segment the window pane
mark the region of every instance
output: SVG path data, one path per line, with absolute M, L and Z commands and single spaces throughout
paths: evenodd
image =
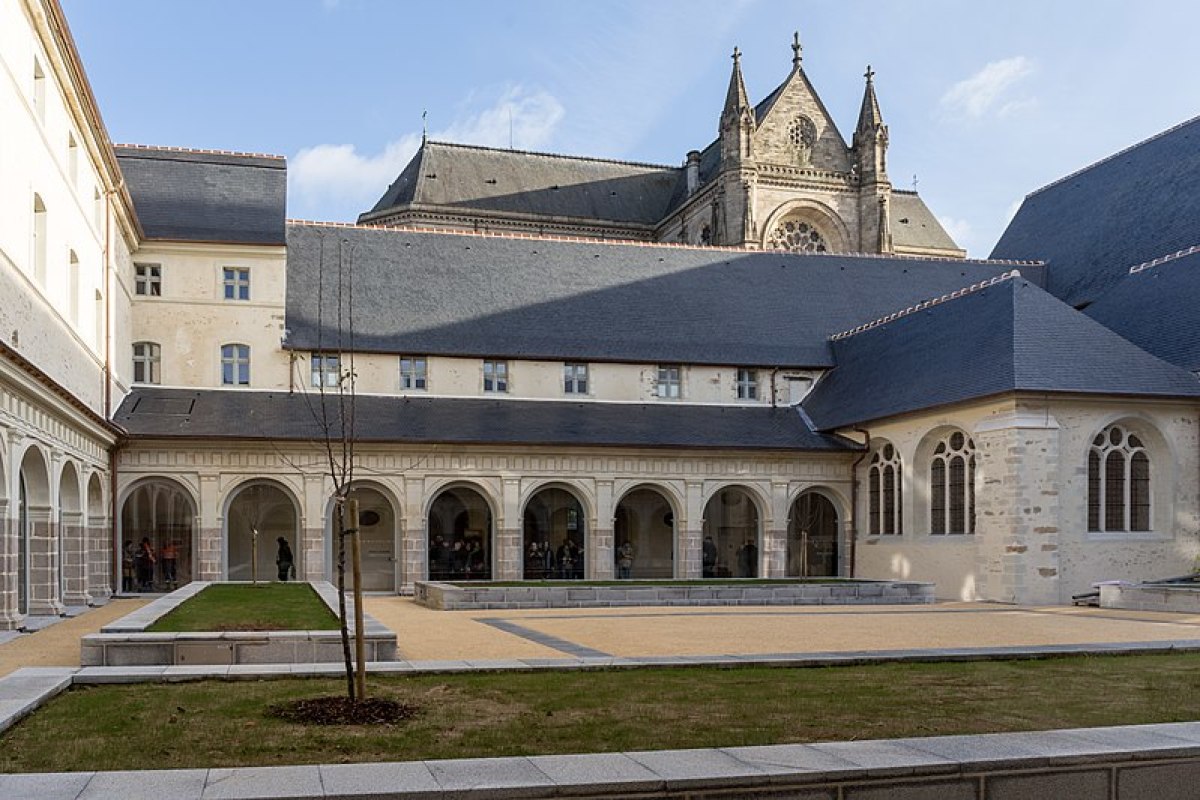
M 952 456 L 949 461 L 949 533 L 963 533 L 967 530 L 966 523 L 966 466 L 965 459 L 961 456 Z
M 937 458 L 932 461 L 930 469 L 930 503 L 931 533 L 943 535 L 946 531 L 946 511 L 945 507 L 946 489 L 945 463 L 943 459 Z
M 888 465 L 883 468 L 882 509 L 883 522 L 882 529 L 882 534 L 895 534 L 895 470 L 892 465 Z
M 869 535 L 876 535 L 880 534 L 880 476 L 878 467 L 872 466 L 868 473 L 869 495 Z
M 1094 451 L 1089 452 L 1088 461 L 1088 486 L 1087 509 L 1087 527 L 1089 531 L 1100 531 L 1101 497 L 1101 480 L 1100 457 L 1098 453 Z
M 1126 501 L 1125 488 L 1125 455 L 1121 452 L 1115 451 L 1108 454 L 1105 461 L 1105 531 L 1125 531 L 1125 505 Z
M 1144 452 L 1137 452 L 1131 458 L 1130 493 L 1131 517 L 1131 531 L 1147 531 L 1151 530 L 1150 517 L 1150 471 L 1149 460 Z

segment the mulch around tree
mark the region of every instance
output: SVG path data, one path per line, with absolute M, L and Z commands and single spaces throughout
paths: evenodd
M 354 702 L 344 696 L 326 696 L 296 700 L 273 705 L 268 708 L 268 715 L 294 723 L 325 726 L 340 725 L 382 725 L 395 724 L 411 718 L 418 712 L 417 706 L 383 698 L 367 698 Z

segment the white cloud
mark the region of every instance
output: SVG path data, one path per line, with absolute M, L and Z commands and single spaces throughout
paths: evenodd
M 300 201 L 330 200 L 366 208 L 377 199 L 415 153 L 421 141 L 420 132 L 410 132 L 386 144 L 382 151 L 374 154 L 361 154 L 354 144 L 321 144 L 301 149 L 289 162 L 290 192 Z M 543 148 L 551 141 L 566 111 L 554 96 L 542 90 L 531 91 L 520 86 L 510 86 L 489 106 L 479 111 L 465 113 L 440 130 L 430 132 L 430 138 L 466 143 L 502 147 L 512 145 L 518 148 Z
M 974 229 L 970 222 L 966 220 L 947 216 L 937 216 L 938 221 L 959 247 L 966 249 L 974 234 Z
M 1014 96 L 1014 88 L 1035 71 L 1034 61 L 1024 56 L 1016 56 L 989 63 L 970 77 L 956 83 L 947 90 L 940 100 L 941 110 L 948 117 L 967 120 L 978 120 L 990 115 L 1006 117 L 1034 104 L 1034 98 L 1026 96 Z

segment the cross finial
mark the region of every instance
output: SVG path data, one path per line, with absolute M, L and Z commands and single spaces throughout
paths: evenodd
M 876 74 L 872 69 L 870 65 L 867 65 L 866 71 L 864 74 L 867 83 L 872 83 L 874 75 Z
M 800 66 L 802 59 L 802 46 L 800 42 L 799 32 L 795 31 L 792 45 L 793 55 L 793 64 L 794 68 L 798 68 Z
M 735 45 L 732 55 L 732 58 L 736 65 L 740 60 L 741 54 L 739 48 Z

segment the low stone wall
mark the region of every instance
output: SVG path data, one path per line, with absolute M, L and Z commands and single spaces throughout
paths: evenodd
M 1100 604 L 1102 608 L 1161 611 L 1200 614 L 1200 584 L 1135 584 L 1113 583 L 1100 585 Z
M 206 632 L 151 633 L 145 631 L 160 618 L 208 586 L 210 582 L 193 582 L 102 628 L 100 633 L 81 638 L 81 666 L 205 665 L 333 663 L 343 659 L 340 631 Z M 396 634 L 368 615 L 364 615 L 366 660 L 371 661 L 395 661 L 397 649 Z M 312 587 L 336 616 L 337 610 L 337 590 L 327 582 L 313 582 Z M 350 630 L 354 633 L 353 600 L 347 597 Z
M 475 585 L 417 581 L 414 588 L 414 600 L 423 606 L 443 610 L 526 609 L 549 608 L 672 606 L 850 605 L 859 604 L 927 604 L 935 602 L 935 585 L 930 583 L 885 581 L 831 580 L 827 582 L 676 584 L 666 582 L 659 585 L 548 586 L 542 585 L 515 586 Z

